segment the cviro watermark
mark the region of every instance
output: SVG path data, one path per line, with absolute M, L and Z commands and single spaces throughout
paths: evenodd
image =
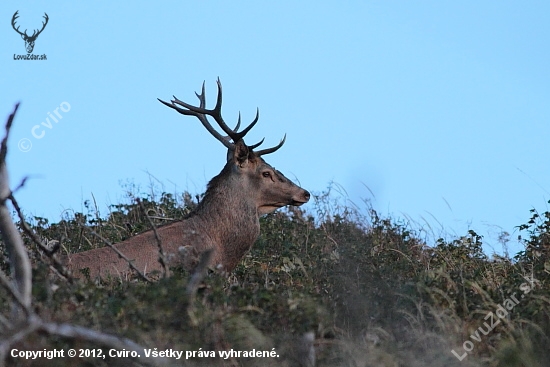
M 52 129 L 53 127 L 52 121 L 58 123 L 63 117 L 62 113 L 66 113 L 71 110 L 71 106 L 68 102 L 64 101 L 57 107 L 53 110 L 53 114 L 49 112 L 47 114 L 48 116 L 45 121 L 33 126 L 31 129 L 31 135 L 36 139 L 42 139 L 46 134 L 46 129 Z M 32 148 L 32 141 L 27 138 L 23 138 L 19 140 L 18 145 L 19 150 L 23 152 L 29 152 Z
M 475 342 L 480 343 L 482 339 L 482 336 L 486 336 L 502 321 L 499 319 L 504 319 L 513 308 L 530 292 L 534 289 L 535 285 L 540 282 L 532 277 L 531 278 L 523 276 L 528 283 L 523 283 L 518 287 L 523 293 L 518 299 L 515 292 L 512 294 L 500 304 L 497 307 L 494 313 L 490 311 L 484 318 L 484 320 L 488 320 L 489 324 L 485 322 L 469 337 Z M 460 354 L 453 349 L 451 351 L 456 358 L 460 361 L 467 357 L 468 354 L 471 353 L 475 346 L 473 342 L 469 340 L 465 340 L 462 346 L 464 353 Z

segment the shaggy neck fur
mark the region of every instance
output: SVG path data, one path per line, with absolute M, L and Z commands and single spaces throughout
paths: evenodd
M 220 173 L 209 182 L 205 195 L 194 212 L 190 214 L 189 220 L 194 221 L 199 230 L 210 235 L 212 242 L 224 251 L 214 254 L 213 265 L 222 263 L 227 270 L 233 269 L 244 255 L 251 247 L 260 234 L 259 216 L 254 198 L 250 194 L 246 187 L 244 178 L 226 171 L 237 169 L 230 161 Z

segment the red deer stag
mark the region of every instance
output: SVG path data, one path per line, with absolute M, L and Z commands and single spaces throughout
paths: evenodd
M 244 143 L 243 138 L 258 121 L 259 111 L 252 123 L 238 133 L 241 119 L 234 130 L 228 127 L 221 116 L 222 88 L 219 78 L 217 82 L 218 90 L 217 101 L 214 109 L 206 109 L 204 82 L 201 94 L 196 93 L 200 103 L 198 107 L 181 101 L 175 97 L 170 103 L 160 100 L 165 105 L 184 115 L 195 116 L 210 133 L 228 149 L 227 162 L 221 172 L 208 183 L 206 193 L 195 210 L 182 220 L 157 229 L 168 266 L 181 263 L 180 247 L 191 248 L 199 254 L 208 250 L 212 251 L 210 266 L 220 266 L 226 271 L 232 271 L 255 242 L 260 232 L 259 217 L 287 205 L 301 205 L 309 201 L 310 193 L 293 183 L 281 173 L 265 162 L 262 156 L 276 151 L 283 145 L 286 135 L 276 147 L 254 151 L 263 141 L 250 146 Z M 122 259 L 110 248 L 104 247 L 70 255 L 63 261 L 76 276 L 80 276 L 78 270 L 88 268 L 91 279 L 109 274 L 116 276 L 127 273 L 129 269 L 128 262 Z M 160 270 L 158 249 L 153 230 L 135 236 L 114 246 L 131 260 L 136 268 L 144 272 Z M 212 127 L 206 116 L 212 117 L 229 138 L 225 137 Z

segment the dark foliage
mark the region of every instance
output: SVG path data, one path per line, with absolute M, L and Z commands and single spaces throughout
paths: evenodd
M 191 351 L 276 349 L 282 357 L 261 361 L 243 358 L 193 358 L 185 365 L 302 366 L 294 354 L 304 333 L 314 332 L 318 366 L 549 366 L 550 300 L 548 277 L 550 269 L 550 213 L 533 213 L 527 224 L 519 226 L 526 249 L 513 259 L 497 256 L 490 258 L 482 252 L 482 237 L 473 231 L 450 241 L 440 239 L 429 247 L 406 225 L 381 217 L 373 210 L 364 215 L 350 206 L 341 205 L 326 193 L 315 197 L 315 216 L 296 208 L 279 211 L 261 218 L 262 234 L 253 248 L 229 278 L 210 272 L 193 300 L 184 295 L 189 275 L 175 268 L 172 277 L 150 284 L 139 281 L 122 282 L 115 278 L 96 284 L 84 281 L 70 284 L 51 273 L 48 261 L 24 235 L 34 266 L 34 304 L 37 312 L 45 319 L 71 323 L 125 336 L 151 348 Z M 28 220 L 35 232 L 47 243 L 59 243 L 62 252 L 78 252 L 101 246 L 102 242 L 88 232 L 87 227 L 115 243 L 151 228 L 144 213 L 131 195 L 128 203 L 111 206 L 109 215 L 103 218 L 89 201 L 85 203 L 86 213 L 75 213 L 54 224 L 37 217 Z M 151 196 L 140 199 L 148 216 L 159 226 L 183 218 L 197 204 L 188 193 L 178 197 L 165 193 L 156 198 Z M 20 349 L 96 348 L 90 344 L 62 339 L 46 339 L 37 335 L 19 344 Z M 485 334 L 479 332 L 490 312 L 494 314 L 512 295 L 518 300 L 494 328 Z M 125 365 L 129 360 L 83 358 L 72 361 L 73 365 L 98 366 Z M 48 360 L 26 361 L 11 359 L 12 366 L 67 366 L 67 360 Z M 463 354 L 466 340 L 474 345 L 461 362 L 453 353 Z M 7 311 L 6 296 L 0 289 L 0 309 Z M 472 339 L 478 330 L 479 342 Z M 7 270 L 5 259 L 0 265 Z

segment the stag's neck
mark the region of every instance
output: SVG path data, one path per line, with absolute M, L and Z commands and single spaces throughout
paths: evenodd
M 249 199 L 245 197 L 240 197 L 221 192 L 207 194 L 199 204 L 193 216 L 200 218 L 200 221 L 206 226 L 213 229 L 212 233 L 219 233 L 233 236 L 237 233 L 243 232 L 246 228 L 259 226 L 259 215 L 257 209 L 253 203 L 248 203 Z
M 192 215 L 194 221 L 208 233 L 216 247 L 221 250 L 216 256 L 216 261 L 223 263 L 228 270 L 234 268 L 260 235 L 259 213 L 255 202 L 249 192 L 235 181 L 220 176 L 225 175 L 223 170 L 221 174 L 211 179 L 204 197 Z

